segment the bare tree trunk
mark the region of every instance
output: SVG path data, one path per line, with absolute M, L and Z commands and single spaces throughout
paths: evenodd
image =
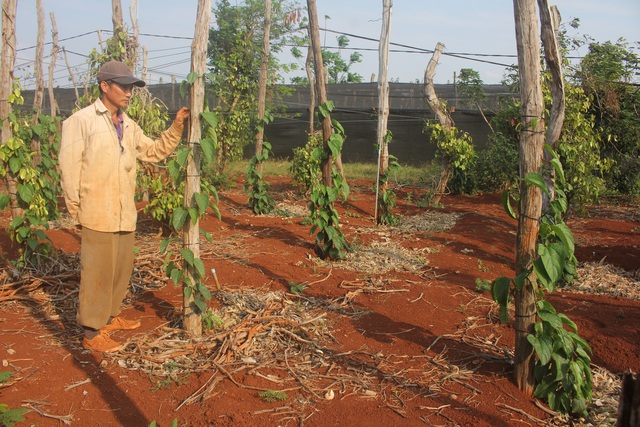
M 49 87 L 48 89 L 50 101 L 50 106 L 51 116 L 55 118 L 57 108 L 54 94 L 53 81 L 53 76 L 55 69 L 56 61 L 58 53 L 59 48 L 58 41 L 58 32 L 54 14 L 53 12 L 50 12 L 50 17 L 52 25 L 52 36 L 53 42 L 51 54 L 51 59 L 49 65 Z
M 43 0 L 37 0 L 36 2 L 38 31 L 35 58 L 35 73 L 36 85 L 34 95 L 34 125 L 37 118 L 41 113 L 44 96 L 44 82 L 43 63 L 45 34 L 45 17 L 44 13 Z
M 17 0 L 4 0 L 2 7 L 2 54 L 0 60 L 0 71 L 1 75 L 0 82 L 0 118 L 2 126 L 0 145 L 6 144 L 13 136 L 12 130 L 9 122 L 8 117 L 11 112 L 11 106 L 8 101 L 8 97 L 12 93 L 16 48 L 15 20 L 16 18 Z M 23 211 L 18 205 L 17 194 L 18 185 L 14 174 L 9 170 L 8 165 L 3 165 L 7 170 L 5 177 L 6 185 L 9 193 L 12 218 L 22 217 Z
M 424 90 L 427 104 L 445 131 L 449 131 L 455 125 L 449 113 L 439 99 L 435 91 L 433 79 L 438 62 L 445 45 L 439 42 L 437 45 L 425 71 L 424 82 Z M 434 196 L 432 200 L 433 205 L 438 204 L 443 194 L 445 194 L 448 181 L 453 171 L 449 156 L 443 155 L 441 159 L 441 170 L 438 182 L 434 190 Z
M 307 0 L 307 4 L 309 17 L 309 23 L 310 43 L 313 51 L 316 80 L 316 88 L 319 106 L 327 102 L 325 79 L 325 70 L 322 57 L 319 29 L 316 4 L 316 0 Z M 325 159 L 322 164 L 322 178 L 324 186 L 332 186 L 332 169 L 333 157 L 328 145 L 328 140 L 332 134 L 331 118 L 329 114 L 322 120 L 323 134 L 323 148 L 326 154 Z
M 535 186 L 527 184 L 524 179 L 529 172 L 540 172 L 543 158 L 544 140 L 544 109 L 542 93 L 539 56 L 540 46 L 537 15 L 535 2 L 528 0 L 514 0 L 514 10 L 520 86 L 522 130 L 520 136 L 520 203 L 516 250 L 516 276 L 529 270 L 536 255 L 536 246 L 540 224 L 542 205 L 541 190 Z M 521 390 L 528 394 L 532 394 L 535 384 L 533 372 L 535 361 L 532 345 L 527 341 L 527 336 L 532 333 L 536 317 L 535 298 L 533 284 L 536 280 L 535 273 L 531 273 L 530 277 L 521 290 L 515 292 L 515 328 L 516 332 L 514 381 Z
M 205 93 L 204 76 L 206 72 L 207 50 L 211 10 L 211 0 L 199 0 L 198 4 L 194 37 L 192 44 L 192 71 L 199 75 L 191 87 L 191 113 L 188 137 L 188 143 L 192 151 L 187 164 L 187 173 L 184 202 L 186 207 L 196 207 L 195 194 L 200 192 L 200 154 L 201 124 L 200 116 L 203 111 Z M 183 309 L 184 313 L 183 324 L 186 331 L 192 336 L 197 337 L 202 335 L 201 314 L 196 314 L 193 293 L 188 298 L 185 294 L 183 301 Z M 200 258 L 199 233 L 199 220 L 194 224 L 188 219 L 184 226 L 184 247 L 191 250 L 196 258 Z M 184 268 L 185 272 L 185 279 L 189 279 L 193 282 L 194 270 L 185 262 Z
M 550 9 L 548 0 L 538 0 L 541 25 L 541 36 L 543 44 L 546 64 L 551 76 L 551 87 L 552 103 L 547 131 L 545 139 L 545 143 L 555 150 L 559 140 L 565 116 L 565 98 L 561 51 L 559 46 L 558 31 L 561 19 L 559 11 L 555 6 Z M 551 154 L 544 150 L 544 165 L 543 176 L 551 196 L 543 195 L 543 212 L 547 211 L 555 193 L 555 169 L 550 166 Z
M 121 0 L 112 0 L 112 15 L 113 33 L 113 37 L 117 39 L 119 32 L 123 31 L 124 25 L 123 14 L 122 9 Z
M 388 182 L 384 182 L 380 189 L 380 175 L 387 172 L 389 161 L 389 150 L 388 143 L 386 139 L 387 129 L 387 124 L 389 113 L 389 93 L 388 70 L 388 57 L 391 26 L 392 4 L 392 0 L 383 0 L 383 17 L 379 47 L 378 99 L 378 112 L 377 133 L 378 155 L 378 168 L 376 192 L 376 199 L 377 201 L 374 216 L 376 223 L 379 223 L 382 216 L 386 214 L 387 207 L 380 196 L 386 192 Z
M 131 0 L 129 11 L 133 29 L 133 40 L 135 45 L 137 46 L 139 42 L 139 28 L 137 16 L 137 8 L 138 0 Z
M 270 49 L 271 6 L 271 0 L 264 0 L 265 13 L 264 20 L 263 42 L 260 73 L 259 77 L 258 98 L 258 119 L 260 123 L 255 139 L 256 139 L 255 154 L 257 156 L 261 155 L 263 147 L 264 129 L 264 125 L 263 121 L 265 113 L 266 103 L 266 90 L 268 74 L 268 65 Z M 256 166 L 256 172 L 261 174 L 263 167 L 261 160 Z

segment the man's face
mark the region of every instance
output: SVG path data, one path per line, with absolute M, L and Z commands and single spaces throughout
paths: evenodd
M 129 103 L 132 94 L 133 84 L 123 85 L 113 81 L 104 81 L 100 83 L 103 93 L 103 102 L 110 104 L 120 110 L 124 109 Z

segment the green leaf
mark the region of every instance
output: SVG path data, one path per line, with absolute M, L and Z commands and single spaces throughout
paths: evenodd
M 509 190 L 505 190 L 502 194 L 502 198 L 503 206 L 505 210 L 511 218 L 516 219 L 517 219 L 517 217 L 510 202 L 511 199 Z
M 527 282 L 527 279 L 530 273 L 530 271 L 524 271 L 514 278 L 514 283 L 515 287 L 518 291 L 522 290 Z
M 204 300 L 210 300 L 211 298 L 211 293 L 204 283 L 201 283 L 198 289 Z
M 31 203 L 35 194 L 31 185 L 27 184 L 19 184 L 18 187 L 18 193 L 23 201 L 27 203 Z
M 193 265 L 198 273 L 198 277 L 200 278 L 204 278 L 205 276 L 205 267 L 203 261 L 199 258 L 195 258 L 193 261 Z
M 214 158 L 215 153 L 215 149 L 214 142 L 212 138 L 206 138 L 200 141 L 201 145 L 202 152 L 204 156 L 206 163 L 211 163 Z
M 338 157 L 339 156 L 342 149 L 343 143 L 343 139 L 341 135 L 337 134 L 331 134 L 327 142 L 330 149 L 334 157 Z
M 543 177 L 538 173 L 533 172 L 529 172 L 525 177 L 525 182 L 526 182 L 539 188 L 549 196 L 550 196 L 550 194 Z
M 176 268 L 171 271 L 170 279 L 177 285 L 180 284 L 181 281 L 183 276 L 183 272 L 181 269 L 177 268 Z
M 563 248 L 558 245 L 551 244 L 547 246 L 541 245 L 538 248 L 540 259 L 543 265 L 551 286 L 550 291 L 552 291 L 556 284 L 561 280 L 563 272 L 565 255 Z
M 161 253 L 165 253 L 170 244 L 172 240 L 169 238 L 165 238 L 167 239 L 163 239 L 160 243 L 160 251 Z
M 174 210 L 172 217 L 172 224 L 175 230 L 179 230 L 183 227 L 188 215 L 188 211 L 181 207 L 179 207 Z
M 555 288 L 555 284 L 551 280 L 548 275 L 544 265 L 540 257 L 533 261 L 533 268 L 536 274 L 537 279 L 544 287 L 550 291 L 553 291 Z
M 183 148 L 185 149 L 182 149 L 178 152 L 176 157 L 176 161 L 181 167 L 185 167 L 187 163 L 190 153 L 191 155 L 191 150 L 187 148 Z
M 9 157 L 9 168 L 11 172 L 15 175 L 17 175 L 22 167 L 22 163 L 19 159 L 15 157 L 11 157 L 10 159 Z
M 562 242 L 566 250 L 567 257 L 571 257 L 574 255 L 575 249 L 573 234 L 569 228 L 566 224 L 562 223 L 563 224 L 555 224 L 551 226 L 552 229 L 556 235 Z
M 194 266 L 195 258 L 196 260 L 194 253 L 189 249 L 182 248 L 181 250 L 180 248 L 180 252 L 182 256 L 189 266 Z
M 509 305 L 510 296 L 510 292 L 511 280 L 506 277 L 499 277 L 494 280 L 491 285 L 493 299 L 499 304 L 505 306 Z
M 197 306 L 198 311 L 198 315 L 199 314 L 206 312 L 207 308 L 206 303 L 202 300 L 196 298 L 195 297 L 193 301 L 196 306 Z
M 195 193 L 194 196 L 195 201 L 198 206 L 198 211 L 199 215 L 201 215 L 205 213 L 208 206 L 209 199 L 207 195 L 203 193 Z
M 539 310 L 538 315 L 543 321 L 547 322 L 555 329 L 562 329 L 562 322 L 558 314 L 546 311 L 540 311 Z
M 216 113 L 215 112 L 207 111 L 209 112 L 205 112 L 201 113 L 201 117 L 205 120 L 210 127 L 215 128 L 217 127 L 218 123 L 218 118 Z
M 0 194 L 0 211 L 5 209 L 10 203 L 10 196 L 7 194 Z
M 196 80 L 200 77 L 198 73 L 194 71 L 191 71 L 187 76 L 187 82 L 192 85 L 194 84 Z
M 188 208 L 187 211 L 190 218 L 191 219 L 191 223 L 195 225 L 197 222 L 199 218 L 198 211 L 196 208 Z
M 210 243 L 214 242 L 213 241 L 213 238 L 211 234 L 207 231 L 201 228 L 200 231 L 200 233 L 204 235 L 205 239 Z
M 566 181 L 562 164 L 558 158 L 554 158 L 550 160 L 550 163 L 554 168 L 556 172 L 556 175 L 558 182 L 563 183 Z

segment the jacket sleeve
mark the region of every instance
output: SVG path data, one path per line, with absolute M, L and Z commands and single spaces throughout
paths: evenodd
M 135 123 L 135 131 L 138 135 L 137 144 L 138 159 L 147 162 L 157 162 L 163 160 L 173 152 L 181 140 L 184 126 L 179 126 L 173 123 L 170 127 L 162 133 L 158 139 L 154 140 L 148 137 L 144 134 L 139 126 Z
M 81 121 L 76 116 L 72 116 L 63 122 L 60 145 L 59 160 L 59 164 L 61 172 L 61 184 L 67 209 L 73 219 L 77 221 L 80 199 L 80 182 L 84 149 L 84 133 Z

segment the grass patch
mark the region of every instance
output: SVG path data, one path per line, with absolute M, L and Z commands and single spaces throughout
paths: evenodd
M 397 184 L 421 186 L 430 185 L 435 177 L 439 175 L 439 165 L 431 163 L 420 167 L 405 165 L 401 165 L 397 173 L 394 173 L 390 178 L 390 182 Z M 344 165 L 346 180 L 368 180 L 375 181 L 377 173 L 377 165 L 374 163 L 345 163 Z M 268 181 L 268 176 L 289 176 L 290 172 L 291 160 L 284 158 L 277 158 L 263 163 L 263 174 Z M 249 161 L 244 159 L 227 163 L 226 173 L 229 177 L 234 178 L 245 174 Z

